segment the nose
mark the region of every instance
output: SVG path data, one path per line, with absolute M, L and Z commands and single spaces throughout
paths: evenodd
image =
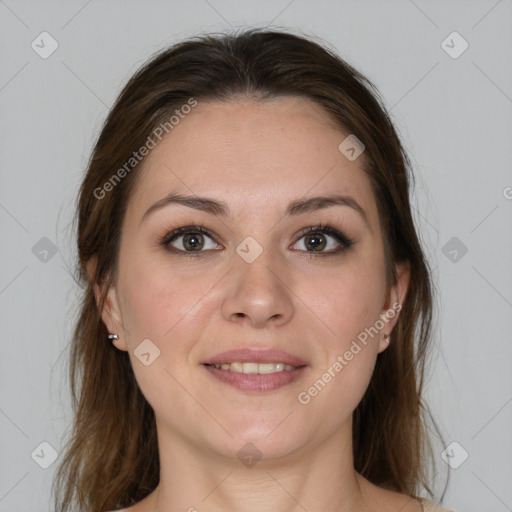
M 227 286 L 225 290 L 225 296 L 222 303 L 222 315 L 228 321 L 241 324 L 248 324 L 256 328 L 263 328 L 271 324 L 276 326 L 285 324 L 293 318 L 294 312 L 294 296 L 293 292 L 287 283 L 288 279 L 283 264 L 278 264 L 277 258 L 273 257 L 270 250 L 265 250 L 250 264 L 236 254 L 234 266 L 227 277 Z

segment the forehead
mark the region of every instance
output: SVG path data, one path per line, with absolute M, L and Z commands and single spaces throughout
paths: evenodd
M 269 100 L 242 99 L 225 102 L 200 102 L 189 114 L 185 115 L 145 158 L 128 210 L 140 217 L 150 205 L 172 191 L 208 196 L 221 199 L 230 205 L 230 210 L 239 215 L 271 210 L 292 200 L 306 196 L 336 193 L 353 195 L 367 212 L 370 219 L 377 214 L 369 179 L 363 170 L 364 154 L 352 162 L 339 151 L 338 146 L 349 134 L 336 126 L 332 118 L 316 103 L 299 97 L 282 97 Z

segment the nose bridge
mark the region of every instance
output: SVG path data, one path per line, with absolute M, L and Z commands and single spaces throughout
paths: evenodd
M 234 259 L 234 266 L 230 275 L 230 285 L 223 304 L 223 313 L 225 317 L 231 320 L 242 317 L 253 324 L 264 325 L 268 320 L 286 322 L 291 318 L 293 311 L 293 305 L 289 290 L 286 284 L 286 274 L 282 259 L 278 256 L 278 249 L 270 246 L 271 236 L 259 237 L 260 244 L 255 237 L 249 236 L 238 245 Z
M 278 279 L 280 266 L 276 248 L 271 247 L 270 239 L 264 246 L 259 244 L 253 237 L 247 237 L 236 249 L 237 254 L 236 265 L 239 270 L 238 275 L 246 285 L 259 288 L 263 291 L 268 288 L 276 286 L 280 279 Z

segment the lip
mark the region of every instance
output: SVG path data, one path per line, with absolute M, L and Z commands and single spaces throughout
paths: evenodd
M 302 377 L 308 368 L 307 366 L 302 366 L 290 371 L 284 371 L 268 374 L 245 374 L 216 368 L 203 363 L 203 367 L 214 377 L 224 384 L 229 385 L 240 391 L 255 393 L 265 393 L 273 391 L 295 382 Z
M 299 357 L 284 351 L 276 349 L 254 349 L 245 348 L 227 351 L 219 354 L 201 363 L 202 365 L 225 364 L 235 362 L 276 363 L 282 363 L 297 367 L 307 366 L 307 363 Z

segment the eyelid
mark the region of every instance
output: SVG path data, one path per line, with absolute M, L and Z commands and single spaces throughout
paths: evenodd
M 203 234 L 209 237 L 218 245 L 222 245 L 217 239 L 213 232 L 201 224 L 190 224 L 175 228 L 168 228 L 165 232 L 164 236 L 160 237 L 158 245 L 162 246 L 166 250 L 172 253 L 188 257 L 197 257 L 207 255 L 214 251 L 210 250 L 204 251 L 186 251 L 172 247 L 170 244 L 172 240 L 191 232 L 195 232 Z M 349 237 L 342 231 L 327 224 L 318 223 L 303 229 L 295 236 L 296 239 L 293 245 L 297 244 L 305 235 L 312 233 L 323 233 L 335 239 L 341 245 L 337 249 L 329 251 L 295 251 L 315 256 L 328 256 L 342 253 L 355 244 L 355 240 Z
M 168 229 L 165 233 L 166 233 L 160 240 L 159 245 L 165 246 L 163 248 L 168 248 L 171 242 L 174 238 L 178 238 L 190 232 L 197 232 L 209 236 L 216 244 L 221 245 L 214 234 L 207 228 L 200 224 L 198 225 L 185 225 L 181 227 Z M 193 253 L 188 251 L 182 251 L 177 249 L 176 251 L 181 252 L 186 252 Z M 206 251 L 197 251 L 200 252 L 208 252 Z
M 323 233 L 335 239 L 341 246 L 340 248 L 329 251 L 322 251 L 318 252 L 314 251 L 302 251 L 308 254 L 326 255 L 334 255 L 345 251 L 355 244 L 355 240 L 347 236 L 344 232 L 329 225 L 325 225 L 319 222 L 318 224 L 301 230 L 297 236 L 297 240 L 294 245 L 300 241 L 305 235 L 317 233 Z

